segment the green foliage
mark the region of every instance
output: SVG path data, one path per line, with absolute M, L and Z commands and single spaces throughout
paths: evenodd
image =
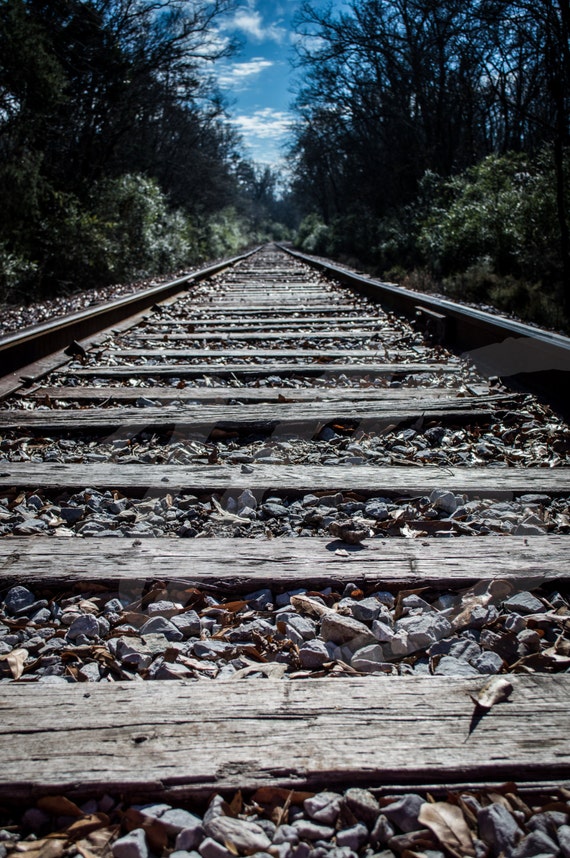
M 296 238 L 296 244 L 304 251 L 310 254 L 325 254 L 333 252 L 329 245 L 331 234 L 331 230 L 319 217 L 316 213 L 311 213 L 304 218 L 299 227 Z
M 525 155 L 509 153 L 503 156 L 489 156 L 460 176 L 440 182 L 436 200 L 421 226 L 418 238 L 419 249 L 435 271 L 444 275 L 488 262 L 498 274 L 523 275 L 532 278 L 547 275 L 555 263 L 552 248 L 556 246 L 557 234 L 556 209 L 553 170 L 546 155 L 534 163 Z M 427 178 L 433 186 L 433 175 Z
M 4 302 L 17 301 L 22 289 L 26 286 L 33 282 L 37 274 L 37 266 L 33 263 L 28 261 L 24 258 L 9 250 L 4 243 L 0 243 L 0 301 Z
M 192 246 L 191 233 L 187 220 L 182 213 L 169 211 L 166 198 L 156 182 L 144 176 L 136 174 L 127 174 L 117 179 L 106 179 L 97 183 L 91 196 L 93 209 L 90 222 L 102 237 L 106 267 L 110 275 L 116 278 L 165 272 L 187 262 L 196 248 Z
M 275 204 L 276 174 L 249 166 L 247 187 L 242 187 L 236 172 L 238 137 L 226 117 L 205 65 L 231 52 L 231 42 L 216 38 L 218 18 L 234 8 L 235 0 L 198 0 L 194 2 L 126 0 L 2 0 L 0 8 L 0 299 L 20 300 L 172 270 L 207 257 L 236 251 L 248 243 L 250 230 L 271 233 L 280 229 L 267 224 L 279 220 Z
M 220 257 L 238 252 L 250 243 L 250 235 L 247 222 L 239 216 L 234 207 L 228 207 L 213 215 L 206 222 L 202 231 L 202 251 L 205 256 L 214 257 Z

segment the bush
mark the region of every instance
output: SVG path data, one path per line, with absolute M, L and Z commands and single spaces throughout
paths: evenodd
M 295 241 L 296 245 L 305 252 L 311 254 L 326 254 L 331 252 L 329 245 L 331 234 L 330 228 L 322 221 L 316 213 L 311 213 L 304 218 L 299 227 Z
M 544 152 L 534 161 L 521 154 L 491 155 L 459 176 L 444 181 L 430 173 L 425 175 L 422 189 L 424 214 L 420 216 L 418 246 L 424 259 L 434 272 L 443 276 L 480 268 L 505 276 L 554 282 L 559 274 L 558 244 L 559 240 L 556 206 L 554 172 L 550 152 Z
M 37 266 L 16 253 L 9 251 L 6 244 L 0 242 L 0 302 L 7 303 L 18 301 L 24 288 L 29 288 L 37 276 Z
M 169 211 L 166 198 L 156 182 L 144 176 L 136 174 L 128 174 L 116 179 L 106 179 L 96 185 L 91 196 L 92 215 L 103 236 L 104 250 L 104 268 L 109 276 L 116 278 L 132 277 L 165 272 L 185 264 L 198 250 L 190 225 L 182 213 Z
M 202 257 L 216 258 L 236 253 L 248 245 L 250 241 L 250 235 L 245 220 L 239 216 L 233 207 L 228 207 L 211 216 L 205 223 L 202 230 L 201 249 Z

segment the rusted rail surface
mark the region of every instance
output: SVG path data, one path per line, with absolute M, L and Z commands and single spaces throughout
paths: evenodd
M 30 645 L 27 608 L 3 609 L 18 655 L 1 660 L 0 799 L 26 802 L 36 795 L 65 794 L 77 799 L 108 792 L 146 799 L 204 798 L 213 791 L 369 786 L 381 791 L 497 784 L 510 779 L 530 788 L 570 785 L 568 548 L 570 541 L 570 434 L 564 422 L 534 400 L 490 383 L 467 362 L 428 340 L 379 305 L 380 287 L 361 277 L 346 290 L 344 269 L 327 281 L 301 258 L 271 247 L 194 276 L 192 291 L 180 280 L 139 300 L 134 322 L 105 320 L 102 335 L 66 323 L 64 339 L 83 341 L 86 352 L 25 374 L 28 382 L 3 403 L 0 419 L 0 599 L 15 586 L 29 587 L 39 613 Z M 385 287 L 401 309 L 424 306 L 431 321 L 464 331 L 449 304 Z M 493 675 L 508 675 L 513 695 L 473 722 L 473 697 Z M 538 331 L 536 340 L 566 376 L 567 343 Z M 481 670 L 445 649 L 476 647 L 482 666 L 497 639 L 502 644 L 492 669 Z M 495 337 L 530 337 L 530 329 L 490 318 Z M 440 625 L 408 646 L 415 615 Z M 464 310 L 473 331 L 487 323 L 480 313 Z M 58 682 L 42 682 L 44 666 L 57 667 Z M 163 632 L 143 628 L 152 618 L 164 621 Z M 46 632 L 52 643 L 45 657 L 40 632 Z

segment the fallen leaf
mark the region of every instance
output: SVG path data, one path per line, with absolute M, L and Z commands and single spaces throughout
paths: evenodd
M 84 816 L 71 824 L 65 831 L 66 835 L 71 839 L 83 839 L 95 831 L 109 825 L 109 817 L 105 814 L 99 813 Z
M 28 858 L 61 858 L 69 844 L 69 840 L 60 838 L 48 837 L 37 841 L 28 843 L 24 842 L 17 844 L 14 851 L 19 854 L 23 854 Z
M 76 804 L 64 796 L 46 796 L 38 800 L 37 807 L 41 810 L 50 815 L 56 816 L 79 817 L 83 816 L 82 812 Z
M 506 701 L 513 691 L 513 686 L 506 678 L 495 676 L 490 680 L 481 688 L 476 697 L 470 694 L 470 696 L 476 706 L 487 711 L 495 704 Z
M 400 534 L 405 538 L 409 538 L 413 539 L 427 536 L 427 531 L 417 530 L 411 528 L 406 522 L 400 530 Z
M 111 854 L 111 844 L 119 834 L 120 828 L 119 824 L 114 826 L 102 828 L 90 833 L 89 835 L 75 843 L 76 848 L 84 858 L 110 858 Z
M 421 807 L 418 820 L 421 824 L 431 830 L 442 846 L 458 858 L 465 856 L 476 856 L 472 837 L 462 812 L 460 808 L 447 802 L 438 802 L 432 803 L 426 802 Z
M 287 665 L 279 663 L 275 663 L 263 664 L 255 663 L 239 670 L 232 674 L 230 678 L 231 681 L 244 678 L 254 673 L 261 673 L 271 679 L 282 679 L 287 670 Z
M 324 605 L 317 601 L 308 597 L 301 595 L 293 595 L 290 599 L 291 605 L 299 612 L 321 617 L 330 612 L 331 610 Z
M 4 657 L 8 664 L 14 680 L 18 680 L 23 674 L 25 666 L 25 662 L 29 654 L 25 648 L 19 648 L 15 649 Z

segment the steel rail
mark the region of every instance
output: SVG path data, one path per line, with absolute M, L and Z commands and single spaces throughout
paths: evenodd
M 0 375 L 4 376 L 46 356 L 65 348 L 74 340 L 78 341 L 120 322 L 147 309 L 157 302 L 171 297 L 186 287 L 216 274 L 255 253 L 258 247 L 243 254 L 222 260 L 205 268 L 195 271 L 171 281 L 77 312 L 12 333 L 0 338 Z
M 411 290 L 362 275 L 321 259 L 300 252 L 280 244 L 280 248 L 301 261 L 308 263 L 354 290 L 407 316 L 417 319 L 423 315 L 426 323 L 438 323 L 440 340 L 474 363 L 478 370 L 488 378 L 497 377 L 514 389 L 531 391 L 566 416 L 570 415 L 570 338 L 481 310 L 462 305 L 447 299 Z

